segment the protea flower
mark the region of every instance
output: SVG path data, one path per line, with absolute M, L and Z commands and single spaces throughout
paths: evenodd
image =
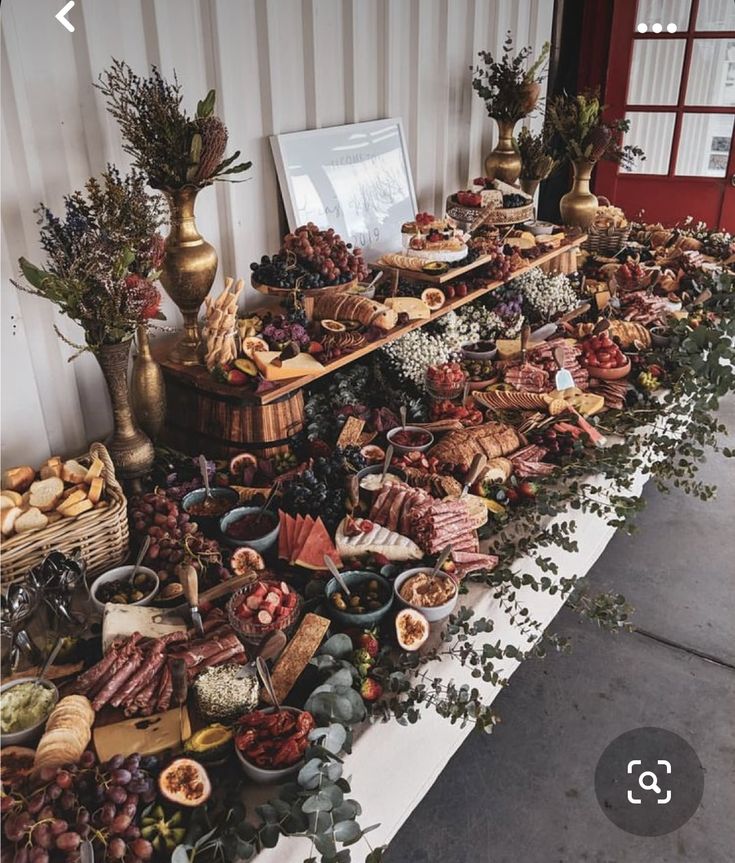
M 592 128 L 585 138 L 583 146 L 583 150 L 590 161 L 597 161 L 604 155 L 609 145 L 612 138 L 612 132 L 607 126 L 601 125 Z
M 195 178 L 197 182 L 203 182 L 211 178 L 223 158 L 228 139 L 227 128 L 219 118 L 213 115 L 202 118 L 198 118 L 196 122 L 202 142 L 198 170 Z

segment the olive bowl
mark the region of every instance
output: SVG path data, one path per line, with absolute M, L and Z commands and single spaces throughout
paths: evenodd
M 371 628 L 378 624 L 391 608 L 393 601 L 393 592 L 391 583 L 384 577 L 374 572 L 368 571 L 352 570 L 343 572 L 341 575 L 347 587 L 351 590 L 368 581 L 374 580 L 378 582 L 381 588 L 387 597 L 387 600 L 380 608 L 362 613 L 349 613 L 336 608 L 331 599 L 334 593 L 342 590 L 334 576 L 325 586 L 326 603 L 329 616 L 336 622 L 346 627 Z

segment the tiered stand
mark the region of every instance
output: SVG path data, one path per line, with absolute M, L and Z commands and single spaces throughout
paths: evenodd
M 316 380 L 384 346 L 417 328 L 437 320 L 446 314 L 504 285 L 506 281 L 496 281 L 447 302 L 427 320 L 416 320 L 395 328 L 381 338 L 330 362 L 317 374 L 286 380 L 267 392 L 257 395 L 245 389 L 217 382 L 203 366 L 182 366 L 171 359 L 172 340 L 161 340 L 154 346 L 154 356 L 162 367 L 166 383 L 168 408 L 163 442 L 192 455 L 203 451 L 215 458 L 225 458 L 246 449 L 269 456 L 288 449 L 288 438 L 302 430 L 304 423 L 304 402 L 302 390 Z M 539 266 L 548 270 L 571 272 L 576 270 L 577 251 L 587 237 L 582 235 L 539 257 L 513 272 L 511 279 Z M 397 287 L 399 278 L 441 285 L 462 278 L 492 260 L 490 256 L 482 256 L 466 266 L 454 268 L 440 276 L 405 270 L 392 270 L 388 273 Z

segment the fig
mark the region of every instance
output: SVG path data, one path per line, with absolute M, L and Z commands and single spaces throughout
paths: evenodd
M 429 631 L 429 624 L 423 613 L 411 608 L 399 612 L 395 622 L 398 644 L 404 650 L 412 652 L 420 649 L 428 639 Z
M 246 547 L 239 547 L 232 553 L 230 564 L 230 569 L 234 575 L 245 575 L 255 570 L 261 570 L 265 569 L 265 563 L 261 554 L 253 549 Z
M 196 807 L 204 804 L 211 794 L 211 785 L 209 777 L 203 766 L 190 758 L 177 758 L 168 765 L 160 774 L 158 782 L 161 795 L 170 802 L 174 804 L 189 807 Z
M 242 452 L 235 456 L 231 459 L 229 467 L 232 474 L 240 477 L 248 467 L 257 468 L 258 463 L 255 455 L 246 452 Z

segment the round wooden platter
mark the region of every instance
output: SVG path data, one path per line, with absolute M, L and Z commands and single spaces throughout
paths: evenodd
M 528 204 L 516 208 L 494 209 L 485 220 L 485 224 L 492 225 L 515 225 L 534 219 L 534 207 L 532 201 Z M 470 207 L 459 204 L 454 196 L 448 196 L 446 204 L 447 214 L 458 221 L 472 223 L 484 213 L 486 208 L 478 207 Z
M 302 290 L 302 296 L 307 297 L 315 297 L 332 294 L 333 293 L 354 291 L 358 284 L 358 280 L 354 279 L 348 282 L 317 288 Z M 285 297 L 293 293 L 293 288 L 283 288 L 260 283 L 252 278 L 251 284 L 254 289 L 263 294 L 281 297 Z

